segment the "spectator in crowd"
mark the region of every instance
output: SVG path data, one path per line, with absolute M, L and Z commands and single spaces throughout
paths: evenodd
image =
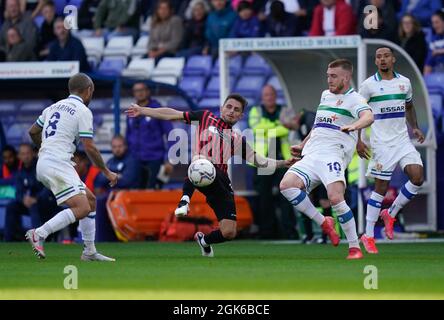
M 80 178 L 85 184 L 88 188 L 90 190 L 94 193 L 96 193 L 96 187 L 98 184 L 98 178 L 100 173 L 100 169 L 94 166 L 91 162 L 86 153 L 79 150 L 74 153 L 74 158 L 73 160 L 76 164 L 75 168 Z
M 259 233 L 262 238 L 274 238 L 278 237 L 289 238 L 293 238 L 297 235 L 296 228 L 296 218 L 292 206 L 279 192 L 279 184 L 287 170 L 285 169 L 278 169 L 271 175 L 260 175 L 258 171 L 255 177 L 255 186 L 260 197 L 259 198 L 257 223 L 259 227 Z M 255 134 L 254 149 L 260 155 L 273 158 L 280 160 L 291 158 L 290 147 L 288 140 L 289 131 L 280 121 L 280 113 L 284 110 L 282 106 L 277 104 L 277 94 L 275 88 L 270 85 L 266 85 L 262 90 L 262 101 L 261 105 L 252 107 L 249 113 L 249 125 Z M 280 222 L 276 216 L 277 208 L 281 209 Z
M 427 57 L 427 50 L 428 52 L 427 44 L 424 33 L 418 20 L 411 14 L 407 14 L 402 17 L 399 28 L 399 34 L 400 44 L 404 49 L 412 58 L 415 62 L 419 69 L 419 70 L 423 70 L 426 57 Z
M 428 55 L 426 59 L 424 70 L 424 74 L 428 74 L 434 71 L 444 71 L 444 11 L 441 10 L 434 13 L 431 18 L 434 33 L 431 41 L 429 47 Z
M 207 42 L 205 36 L 205 28 L 207 16 L 207 10 L 203 0 L 200 0 L 196 2 L 195 1 L 192 13 L 192 19 L 185 21 L 185 30 L 182 45 L 182 50 L 177 54 L 180 56 L 188 57 L 193 55 L 206 54 L 208 53 L 208 47 Z
M 81 30 L 93 30 L 94 26 L 93 22 L 99 5 L 101 1 L 102 0 L 83 0 L 83 1 L 78 11 L 78 28 Z
M 309 34 L 311 36 L 335 36 L 356 34 L 356 19 L 350 6 L 343 0 L 321 0 L 321 3 L 315 8 L 312 20 L 311 28 Z
M 360 35 L 365 38 L 380 38 L 388 40 L 397 43 L 399 42 L 398 35 L 398 22 L 395 11 L 394 6 L 389 3 L 389 0 L 366 0 L 363 4 L 358 26 L 359 32 Z M 378 16 L 378 29 L 367 29 L 364 22 L 369 13 L 364 13 L 364 5 L 372 5 L 377 8 Z
M 359 25 L 359 34 L 364 38 L 384 39 L 395 43 L 399 43 L 398 36 L 396 30 L 391 27 L 386 25 L 386 21 L 382 12 L 381 9 L 377 8 L 377 28 L 369 28 L 364 24 L 364 20 L 368 15 L 373 13 L 368 13 L 363 15 L 361 23 Z
M 184 30 L 182 20 L 179 16 L 174 15 L 172 6 L 170 0 L 159 0 L 154 14 L 153 15 L 151 22 L 150 34 L 148 46 L 148 57 L 156 59 L 157 63 L 162 57 L 175 56 L 182 41 Z
M 49 53 L 49 44 L 57 38 L 54 32 L 54 23 L 56 18 L 55 5 L 53 1 L 49 0 L 43 5 L 42 9 L 42 13 L 44 20 L 40 28 L 39 42 L 38 49 L 40 59 L 45 59 Z
M 248 38 L 259 37 L 263 36 L 261 28 L 261 24 L 258 18 L 254 14 L 253 8 L 251 3 L 247 1 L 240 1 L 237 7 L 238 12 L 238 16 L 231 30 L 230 37 L 235 38 Z
M 303 30 L 307 30 L 310 28 L 312 15 L 315 8 L 319 3 L 319 0 L 280 0 L 283 4 L 286 12 L 296 17 L 298 21 L 298 29 Z M 259 16 L 263 16 L 262 20 L 269 16 L 271 13 L 271 8 L 274 3 L 279 0 L 267 0 L 263 8 L 263 13 Z
M 2 157 L 0 175 L 0 198 L 15 198 L 15 178 L 17 173 L 21 169 L 22 165 L 21 161 L 17 158 L 17 153 L 14 147 L 6 144 L 2 151 Z
M 7 36 L 8 30 L 12 27 L 16 27 L 19 32 L 22 36 L 27 48 L 34 50 L 36 46 L 37 40 L 37 29 L 32 19 L 28 13 L 22 13 L 20 10 L 20 5 L 19 0 L 6 0 L 5 13 L 6 17 L 4 22 L 0 30 L 0 50 L 1 48 L 5 49 L 7 42 Z
M 202 3 L 200 4 L 204 7 L 204 11 L 207 13 L 211 10 L 211 6 L 209 0 L 191 0 L 188 5 L 184 13 L 185 20 L 189 20 L 193 18 L 194 13 L 194 9 L 197 3 Z
M 85 50 L 81 41 L 71 35 L 70 31 L 64 27 L 64 22 L 63 18 L 58 17 L 54 23 L 54 32 L 57 38 L 57 39 L 50 43 L 49 48 L 49 53 L 47 59 L 49 61 L 79 61 L 80 65 L 80 70 L 84 72 L 90 71 L 90 67 L 88 63 L 86 54 Z
M 298 26 L 299 26 L 298 19 L 296 15 L 286 12 L 285 8 L 285 4 L 281 1 L 276 0 L 272 2 L 270 9 L 270 13 L 267 17 L 266 23 L 267 27 L 267 31 L 271 37 L 283 37 L 300 36 L 301 32 Z
M 239 12 L 238 8 L 240 3 L 245 1 L 246 2 L 247 2 L 252 5 L 254 2 L 254 0 L 231 0 L 231 6 L 233 10 L 234 11 Z
M 21 226 L 21 215 L 30 215 L 31 219 L 31 223 L 33 228 L 37 227 L 48 220 L 57 210 L 57 205 L 55 199 L 50 190 L 46 189 L 36 178 L 36 165 L 37 161 L 34 149 L 30 144 L 21 144 L 19 150 L 19 157 L 23 164 L 16 176 L 16 199 L 9 203 L 6 207 L 4 241 L 12 241 L 23 240 L 24 236 Z
M 113 157 L 108 160 L 107 163 L 108 168 L 117 174 L 119 178 L 117 183 L 112 189 L 135 189 L 140 187 L 140 166 L 138 162 L 128 151 L 127 143 L 124 137 L 120 135 L 116 135 L 111 142 L 111 148 Z M 99 193 L 107 193 L 111 188 L 109 185 L 109 180 L 104 177 L 101 173 L 96 184 L 96 190 L 99 189 Z
M 223 38 L 228 38 L 230 34 L 231 29 L 236 19 L 236 14 L 229 6 L 227 7 L 227 0 L 212 0 L 211 3 L 214 9 L 209 15 L 207 21 L 205 34 L 210 46 L 210 52 L 214 57 L 218 55 L 219 40 Z
M 398 14 L 398 20 L 400 20 L 405 14 L 409 13 L 416 17 L 420 22 L 423 27 L 430 26 L 430 18 L 436 11 L 441 9 L 443 5 L 441 0 L 401 0 L 402 2 L 401 8 Z
M 170 121 L 164 121 L 147 117 L 139 117 L 135 118 L 127 118 L 127 128 L 126 135 L 129 150 L 133 157 L 140 162 L 142 168 L 141 183 L 141 188 L 158 189 L 163 186 L 158 180 L 158 176 L 162 166 L 166 176 L 170 176 L 173 170 L 173 166 L 168 161 L 168 151 L 170 146 L 172 146 L 172 142 L 167 142 L 169 133 L 173 129 Z M 160 103 L 154 99 L 152 99 L 150 90 L 145 83 L 139 82 L 133 85 L 133 93 L 136 103 L 140 106 L 144 106 L 152 108 L 157 108 L 161 107 Z
M 10 27 L 7 32 L 7 43 L 5 53 L 5 57 L 6 57 L 5 61 L 10 62 L 22 62 L 31 61 L 35 60 L 35 56 L 33 51 L 24 40 L 17 27 Z
M 116 36 L 133 36 L 134 39 L 138 37 L 139 29 L 140 9 L 137 0 L 101 0 L 94 17 L 93 24 L 94 28 L 96 31 L 96 36 L 105 36 L 106 39 Z

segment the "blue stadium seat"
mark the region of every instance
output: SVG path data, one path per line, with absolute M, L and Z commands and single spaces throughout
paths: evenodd
M 242 74 L 247 75 L 264 75 L 268 76 L 268 75 L 272 74 L 272 70 L 268 63 L 259 55 L 257 54 L 252 54 L 247 58 L 242 71 Z
M 429 95 L 432 110 L 433 116 L 435 116 L 437 117 L 441 115 L 443 108 L 443 99 L 442 95 L 438 94 L 430 94 L 430 97 Z
M 13 113 L 17 111 L 18 111 L 19 107 L 18 105 L 11 101 L 12 102 L 6 101 L 2 102 L 0 102 L 0 114 L 5 114 L 5 115 Z
M 190 109 L 190 107 L 189 105 L 183 98 L 179 97 L 175 97 L 168 100 L 167 105 L 169 107 L 176 109 L 185 111 Z
M 229 72 L 230 76 L 233 76 L 238 77 L 242 70 L 242 56 L 241 58 L 240 54 L 229 59 Z M 212 71 L 212 75 L 219 75 L 219 59 L 217 59 Z
M 80 8 L 81 4 L 82 4 L 83 0 L 69 0 L 69 5 L 73 5 L 77 7 L 78 8 Z
M 54 103 L 50 100 L 30 100 L 28 101 L 24 101 L 24 102 L 21 107 L 21 112 L 23 113 L 39 115 L 44 109 L 53 104 Z
M 425 76 L 425 80 L 429 93 L 439 93 L 444 94 L 444 73 L 440 72 L 435 72 L 437 73 L 432 73 Z
M 189 58 L 185 66 L 183 73 L 186 76 L 209 76 L 211 72 L 212 68 L 212 57 L 210 56 L 203 56 L 197 55 Z
M 235 87 L 234 91 L 248 98 L 251 98 L 256 99 L 260 97 L 262 88 L 265 83 L 265 78 L 262 76 L 242 76 L 237 83 Z
M 196 101 L 198 101 L 202 96 L 205 85 L 205 81 L 206 81 L 205 77 L 191 76 L 187 77 L 183 77 L 179 85 L 179 88 L 186 92 L 188 95 Z
M 94 113 L 104 113 L 111 112 L 112 110 L 112 99 L 94 99 L 90 102 L 89 107 L 93 112 Z
M 104 75 L 115 76 L 119 76 L 124 68 L 125 68 L 125 63 L 123 60 L 119 59 L 114 59 L 104 58 L 98 69 L 98 72 Z
M 56 10 L 56 15 L 59 16 L 64 16 L 64 9 L 67 4 L 68 6 L 68 1 L 66 0 L 54 0 L 54 2 Z
M 278 98 L 284 98 L 284 95 L 281 84 L 277 76 L 271 76 L 267 82 L 267 84 L 269 84 L 271 85 L 276 89 Z
M 204 98 L 199 102 L 198 107 L 201 109 L 205 109 L 210 111 L 215 114 L 215 115 L 220 116 L 220 102 L 219 98 Z
M 208 82 L 207 86 L 204 93 L 203 92 L 203 97 L 210 98 L 219 98 L 220 90 L 220 81 L 219 76 L 213 76 Z M 232 91 L 233 87 L 234 89 L 234 84 L 235 80 L 234 76 L 230 76 L 230 90 Z

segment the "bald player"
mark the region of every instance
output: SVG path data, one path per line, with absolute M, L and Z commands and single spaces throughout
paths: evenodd
M 84 261 L 116 261 L 97 252 L 94 242 L 95 238 L 95 197 L 81 180 L 77 173 L 71 160 L 79 142 L 83 144 L 85 151 L 94 164 L 98 167 L 113 186 L 117 183 L 117 175 L 107 168 L 100 153 L 93 142 L 93 118 L 91 110 L 87 107 L 92 98 L 94 90 L 94 83 L 86 74 L 80 73 L 70 78 L 68 85 L 70 94 L 68 98 L 62 100 L 46 108 L 38 118 L 29 131 L 30 136 L 39 149 L 39 159 L 37 165 L 37 179 L 53 192 L 59 205 L 69 207 L 60 212 L 50 220 L 40 227 L 26 232 L 26 237 L 31 244 L 34 252 L 41 259 L 46 258 L 43 246 L 44 241 L 50 234 L 54 233 L 79 220 L 79 225 L 84 243 L 84 249 L 80 259 Z

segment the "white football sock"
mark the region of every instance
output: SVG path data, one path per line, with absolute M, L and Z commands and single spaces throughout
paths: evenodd
M 281 191 L 282 195 L 298 210 L 313 220 L 319 225 L 322 225 L 325 220 L 325 218 L 314 206 L 311 202 L 307 195 L 304 191 L 297 188 L 291 188 Z
M 354 218 L 353 213 L 345 201 L 344 201 L 334 206 L 332 206 L 333 210 L 337 213 L 338 221 L 339 221 L 348 241 L 350 248 L 360 248 L 358 238 L 356 227 L 355 219 Z
M 377 221 L 379 217 L 380 211 L 382 206 L 382 202 L 384 198 L 385 197 L 375 192 L 372 192 L 370 199 L 368 200 L 367 207 L 366 226 L 366 230 L 365 234 L 370 237 L 374 237 L 374 228 Z
M 79 221 L 79 228 L 82 234 L 82 239 L 84 242 L 84 252 L 88 254 L 92 254 L 97 253 L 96 248 L 94 243 L 95 239 L 96 226 L 95 221 L 96 212 L 91 212 L 88 216 Z
M 415 185 L 409 181 L 401 188 L 401 190 L 389 210 L 389 214 L 394 218 L 399 212 L 412 198 L 416 196 L 421 187 Z
M 75 222 L 76 219 L 71 209 L 68 208 L 62 211 L 57 214 L 51 219 L 44 224 L 35 231 L 38 236 L 44 239 L 46 239 L 49 235 L 54 233 L 58 231 Z

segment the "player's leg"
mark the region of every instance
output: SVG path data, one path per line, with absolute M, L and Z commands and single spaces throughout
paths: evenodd
M 86 261 L 115 261 L 115 259 L 107 257 L 97 252 L 95 245 L 96 221 L 96 198 L 94 194 L 85 186 L 86 195 L 91 208 L 91 212 L 84 218 L 79 221 L 79 227 L 82 235 L 82 239 L 84 243 L 84 248 L 83 252 L 81 256 L 81 260 Z
M 63 210 L 58 213 L 52 218 L 40 227 L 36 229 L 31 229 L 26 233 L 26 237 L 30 242 L 36 255 L 40 258 L 45 258 L 45 255 L 43 245 L 44 240 L 50 235 L 62 229 L 78 220 L 82 219 L 87 216 L 91 209 L 87 198 L 85 194 L 79 193 L 60 203 L 68 206 L 69 208 Z
M 331 217 L 325 218 L 316 208 L 310 200 L 305 191 L 310 183 L 315 183 L 315 181 L 310 182 L 310 177 L 304 172 L 297 168 L 291 167 L 280 183 L 280 189 L 283 196 L 299 211 L 317 223 L 322 228 L 323 232 L 327 233 L 329 236 L 333 245 L 336 246 L 339 244 L 339 237 L 333 227 L 334 223 Z
M 393 203 L 389 210 L 389 214 L 394 218 L 404 206 L 414 198 L 418 193 L 424 181 L 424 171 L 422 166 L 417 164 L 405 165 L 404 172 L 409 176 L 409 180 L 401 189 L 399 194 Z
M 399 164 L 403 170 L 409 177 L 409 181 L 402 187 L 400 192 L 390 208 L 386 209 L 381 212 L 381 218 L 383 219 L 385 227 L 385 233 L 389 239 L 393 239 L 394 235 L 394 222 L 396 221 L 395 217 L 403 207 L 409 203 L 417 194 L 421 188 L 424 180 L 424 173 L 422 161 L 419 153 L 414 149 L 413 145 L 410 145 L 411 151 L 404 156 L 399 160 Z
M 189 204 L 193 194 L 195 190 L 194 186 L 188 178 L 186 178 L 183 185 L 182 196 L 179 202 L 178 206 L 175 210 L 175 215 L 179 217 L 188 215 L 189 209 Z
M 347 204 L 344 197 L 345 191 L 345 185 L 343 181 L 336 181 L 327 185 L 327 193 L 333 209 L 337 214 L 337 217 L 342 229 L 346 236 L 347 240 L 349 244 L 349 255 L 346 259 L 358 259 L 362 258 L 362 253 L 360 249 L 358 236 L 357 234 L 356 225 L 353 213 L 350 208 Z

